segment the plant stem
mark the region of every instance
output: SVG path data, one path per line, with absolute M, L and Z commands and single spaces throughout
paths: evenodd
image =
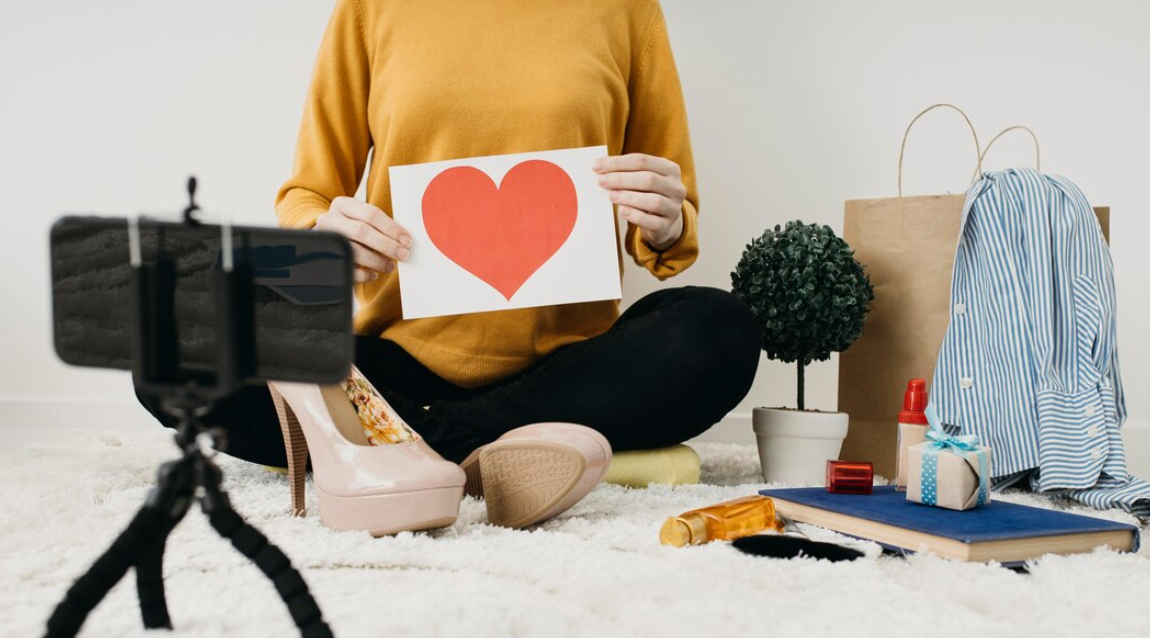
M 805 399 L 804 401 L 805 388 L 804 375 L 805 365 L 801 359 L 797 361 L 797 404 L 800 411 L 805 409 Z

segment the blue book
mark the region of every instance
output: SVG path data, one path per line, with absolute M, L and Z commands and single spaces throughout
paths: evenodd
M 1007 564 L 1018 563 L 1047 554 L 1066 554 L 1087 552 L 1104 545 L 1119 551 L 1138 551 L 1140 531 L 1133 525 L 1062 512 L 997 501 L 964 512 L 928 506 L 907 500 L 904 492 L 896 492 L 893 486 L 875 487 L 872 495 L 831 494 L 823 488 L 766 489 L 759 493 L 773 499 L 777 511 L 796 521 L 820 526 L 851 536 L 876 542 L 892 551 L 908 553 L 927 551 L 953 560 L 983 562 L 992 560 Z

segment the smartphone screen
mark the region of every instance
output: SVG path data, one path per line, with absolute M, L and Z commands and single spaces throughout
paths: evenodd
M 253 276 L 254 376 L 245 380 L 252 383 L 273 380 L 328 384 L 344 380 L 354 357 L 354 338 L 352 334 L 352 269 L 350 244 L 341 236 L 323 232 L 237 226 L 230 229 L 233 263 L 247 263 Z M 136 297 L 127 218 L 65 217 L 50 232 L 55 345 L 59 358 L 72 365 L 131 370 L 133 361 Z M 148 264 L 164 258 L 174 265 L 173 306 L 179 370 L 193 374 L 212 372 L 216 358 L 215 273 L 225 264 L 224 241 L 220 226 L 139 220 L 138 227 L 139 259 Z

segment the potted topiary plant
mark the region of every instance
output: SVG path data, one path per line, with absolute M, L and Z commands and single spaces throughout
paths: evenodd
M 793 221 L 766 231 L 748 245 L 732 277 L 733 293 L 748 304 L 761 326 L 763 349 L 770 359 L 797 364 L 797 409 L 756 407 L 752 415 L 763 473 L 767 482 L 821 484 L 825 476 L 825 461 L 837 458 L 848 429 L 847 414 L 805 410 L 804 368 L 814 361 L 827 361 L 831 353 L 846 350 L 861 334 L 869 303 L 874 298 L 872 285 L 862 266 L 854 257 L 853 250 L 827 226 Z

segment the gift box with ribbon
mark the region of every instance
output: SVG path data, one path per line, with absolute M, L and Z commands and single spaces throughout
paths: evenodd
M 927 441 L 907 448 L 907 499 L 923 504 L 957 510 L 964 510 L 990 503 L 989 483 L 992 448 L 980 445 L 976 435 L 956 436 L 944 432 L 933 406 L 927 406 L 926 413 L 930 428 L 927 433 Z

